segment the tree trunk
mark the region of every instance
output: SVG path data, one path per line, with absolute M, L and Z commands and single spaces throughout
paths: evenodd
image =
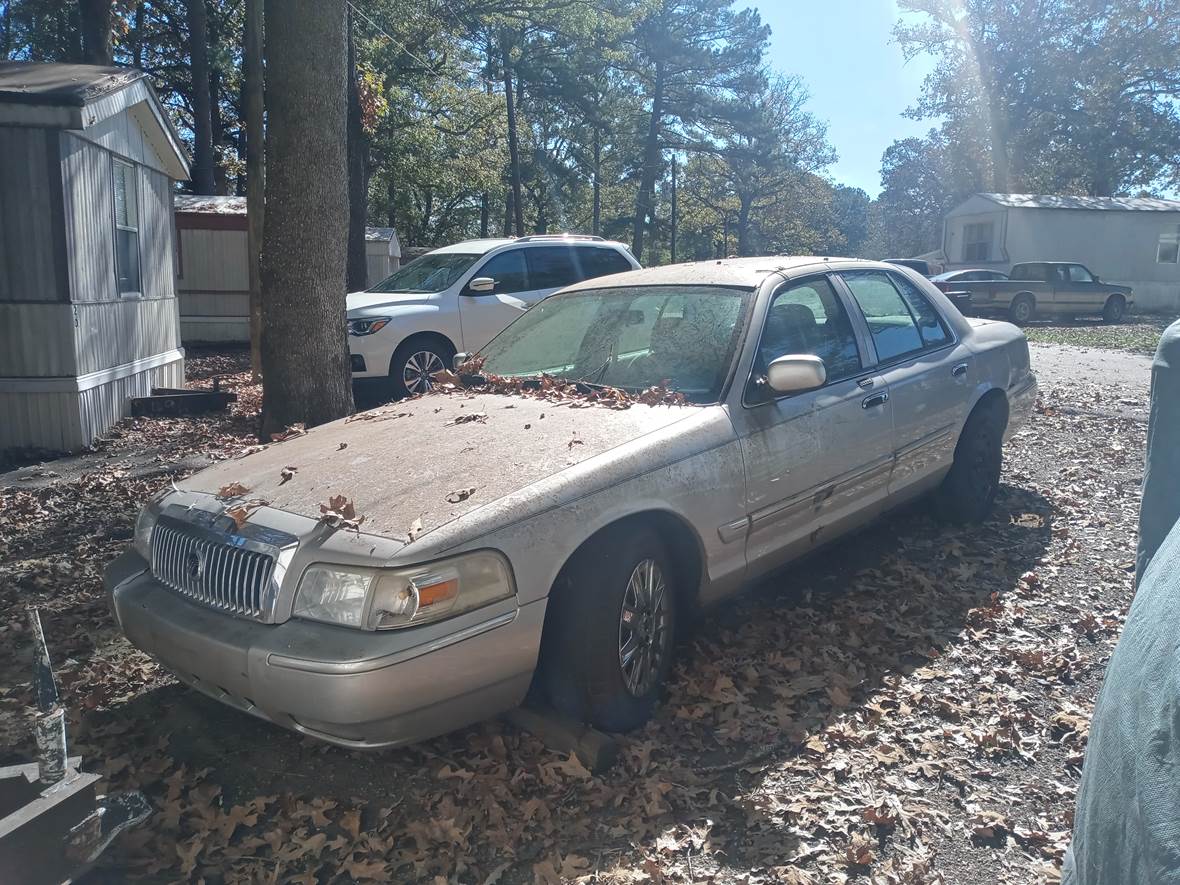
M 511 42 L 507 32 L 503 32 L 501 40 L 503 75 L 506 102 L 507 130 L 509 146 L 509 172 L 511 196 L 512 217 L 514 225 L 514 231 L 517 236 L 523 235 L 524 230 L 520 167 L 511 62 Z
M 208 56 L 207 17 L 204 0 L 186 0 L 188 31 L 188 46 L 191 60 L 192 80 L 192 104 L 194 111 L 194 144 L 191 183 L 195 194 L 214 194 L 211 94 Z
M 637 260 L 641 260 L 643 249 L 645 231 L 654 206 L 654 188 L 659 165 L 660 153 L 660 136 L 664 111 L 663 80 L 663 69 L 657 65 L 653 91 L 652 108 L 648 131 L 645 141 L 641 178 L 636 200 L 631 251 Z
M 138 69 L 142 67 L 144 44 L 143 22 L 144 14 L 144 5 L 143 0 L 138 0 L 135 7 L 132 32 L 133 33 L 132 42 L 133 49 L 132 56 L 132 66 Z
M 108 66 L 113 64 L 111 41 L 111 14 L 112 0 L 79 0 L 81 32 L 82 62 L 86 64 Z
M 263 63 L 263 0 L 246 0 L 243 48 L 243 108 L 246 137 L 245 161 L 248 228 L 249 297 L 251 364 L 255 382 L 261 377 L 261 253 L 264 225 L 264 192 L 265 170 L 264 136 Z
M 480 238 L 486 238 L 489 236 L 489 220 L 490 210 L 488 193 L 486 191 L 481 194 L 480 211 Z
M 345 416 L 353 410 L 345 319 L 346 248 L 349 218 L 347 178 L 347 56 L 345 26 L 345 0 L 266 0 L 267 123 L 266 134 L 267 171 L 265 185 L 266 219 L 262 253 L 263 339 L 262 343 L 263 397 L 261 435 L 264 440 L 292 423 L 316 425 Z
M 350 10 L 348 16 L 348 122 L 347 139 L 348 153 L 349 225 L 347 265 L 347 291 L 357 291 L 367 288 L 366 236 L 368 173 L 367 166 L 368 140 L 364 132 Z
M 596 121 L 593 138 L 592 200 L 592 235 L 600 235 L 601 223 L 601 144 L 600 121 Z
M 739 199 L 739 210 L 736 222 L 737 226 L 737 255 L 742 256 L 748 256 L 750 252 L 749 233 L 751 205 L 752 199 L 742 195 Z

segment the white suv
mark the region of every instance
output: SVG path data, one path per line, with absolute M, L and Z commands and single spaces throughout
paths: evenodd
M 347 295 L 348 336 L 353 380 L 384 382 L 390 395 L 401 396 L 429 390 L 433 373 L 449 367 L 456 351 L 475 352 L 532 305 L 574 282 L 640 268 L 638 262 L 623 244 L 589 236 L 540 235 L 509 239 L 486 239 L 465 241 L 428 252 L 368 290 Z

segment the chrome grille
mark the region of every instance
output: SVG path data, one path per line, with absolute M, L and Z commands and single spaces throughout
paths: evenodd
M 186 597 L 216 609 L 259 620 L 265 620 L 268 614 L 266 609 L 275 572 L 275 557 L 268 553 L 247 549 L 232 542 L 211 538 L 161 519 L 153 530 L 151 543 L 152 571 L 157 580 Z

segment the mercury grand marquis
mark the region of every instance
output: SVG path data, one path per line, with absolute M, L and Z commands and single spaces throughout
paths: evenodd
M 527 311 L 459 370 L 461 384 L 329 424 L 196 474 L 153 498 L 138 517 L 133 547 L 110 566 L 105 579 L 117 621 L 127 637 L 191 686 L 227 704 L 308 735 L 349 747 L 393 746 L 432 736 L 511 709 L 533 691 L 563 711 L 611 732 L 636 727 L 650 716 L 670 671 L 675 639 L 692 611 L 724 599 L 752 580 L 921 495 L 948 521 L 983 520 L 998 489 L 1004 440 L 1031 413 L 1036 387 L 1025 337 L 1009 323 L 964 318 L 930 282 L 906 268 L 862 260 L 782 257 L 726 260 L 638 270 L 575 284 Z

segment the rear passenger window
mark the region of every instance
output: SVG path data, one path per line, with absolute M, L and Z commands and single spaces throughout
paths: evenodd
M 530 268 L 531 288 L 538 289 L 560 288 L 578 281 L 582 279 L 574 263 L 573 246 L 546 246 L 524 249 Z
M 950 335 L 936 310 L 927 298 L 911 281 L 896 275 L 891 275 L 891 279 L 895 283 L 916 321 L 925 347 L 937 347 L 950 341 Z
M 613 248 L 583 246 L 575 248 L 575 261 L 579 264 L 583 277 L 587 279 L 628 271 L 633 268 L 623 255 Z
M 906 303 L 886 273 L 881 271 L 853 271 L 841 274 L 866 318 L 871 332 L 880 362 L 887 362 L 904 355 L 923 349 L 923 340 L 916 323 Z

